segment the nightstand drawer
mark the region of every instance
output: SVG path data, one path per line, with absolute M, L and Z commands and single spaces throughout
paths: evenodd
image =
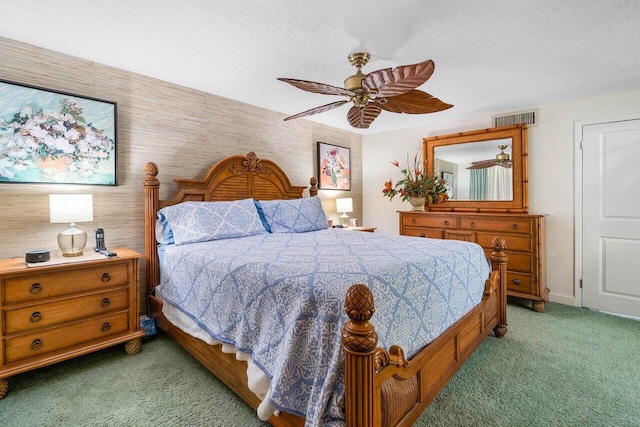
M 128 289 L 124 288 L 80 297 L 74 297 L 64 300 L 59 300 L 46 303 L 35 304 L 30 306 L 17 309 L 10 309 L 5 311 L 5 331 L 7 335 L 15 333 L 53 326 L 89 317 L 93 317 L 115 311 L 119 311 L 128 308 Z
M 93 267 L 80 268 L 61 272 L 24 274 L 19 277 L 5 279 L 3 284 L 4 288 L 4 305 L 41 300 L 85 291 L 98 290 L 102 288 L 126 285 L 129 281 L 128 272 L 128 264 L 124 262 L 119 264 L 111 263 Z
M 60 350 L 67 350 L 71 347 L 121 333 L 127 332 L 129 328 L 127 311 L 107 316 L 103 316 L 38 332 L 34 332 L 5 340 L 5 363 L 11 363 L 31 358 L 36 358 Z

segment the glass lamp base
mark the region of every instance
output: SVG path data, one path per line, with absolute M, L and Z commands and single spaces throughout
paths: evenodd
M 77 229 L 74 223 L 71 223 L 68 229 L 58 234 L 58 244 L 63 256 L 68 257 L 82 256 L 87 240 L 87 233 Z

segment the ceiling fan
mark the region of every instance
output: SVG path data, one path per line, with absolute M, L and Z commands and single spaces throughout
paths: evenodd
M 501 150 L 499 154 L 496 155 L 495 159 L 491 159 L 473 162 L 472 161 L 470 166 L 465 169 L 484 169 L 489 168 L 495 166 L 500 166 L 506 168 L 511 168 L 512 165 L 509 154 L 503 151 L 509 146 L 505 145 L 498 145 L 497 147 Z
M 423 114 L 441 111 L 452 107 L 453 105 L 445 103 L 429 94 L 416 89 L 430 78 L 434 71 L 434 61 L 429 60 L 416 64 L 378 70 L 365 75 L 360 69 L 370 60 L 370 54 L 365 52 L 359 52 L 348 55 L 349 63 L 357 68 L 357 73 L 345 79 L 344 88 L 316 82 L 286 78 L 277 78 L 305 91 L 322 94 L 345 96 L 349 99 L 339 101 L 324 105 L 287 117 L 284 121 L 328 111 L 350 102 L 354 103 L 347 115 L 348 122 L 355 128 L 366 129 L 378 116 L 382 110 L 396 113 L 415 114 Z

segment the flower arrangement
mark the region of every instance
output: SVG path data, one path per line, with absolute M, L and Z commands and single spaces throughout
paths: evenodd
M 51 181 L 63 181 L 68 173 L 81 177 L 88 177 L 98 171 L 100 162 L 108 160 L 115 147 L 114 143 L 104 132 L 87 123 L 82 115 L 83 110 L 76 101 L 67 98 L 60 100 L 60 112 L 45 112 L 40 108 L 25 106 L 13 116 L 12 120 L 6 123 L 0 118 L 0 138 L 4 132 L 2 144 L 5 148 L 4 152 L 0 152 L 0 166 L 3 163 L 17 171 L 23 171 L 29 168 L 38 167 Z M 0 175 L 6 178 L 13 178 L 13 174 L 5 167 L 0 167 Z M 66 166 L 64 171 L 54 171 L 54 164 Z
M 409 166 L 409 162 L 407 160 L 407 166 L 403 166 L 397 161 L 390 162 L 401 170 L 403 178 L 398 181 L 394 185 L 391 179 L 385 183 L 385 187 L 382 191 L 384 196 L 389 197 L 391 201 L 398 194 L 402 197 L 402 201 L 407 201 L 410 197 L 417 198 L 425 198 L 428 203 L 437 203 L 448 199 L 444 178 L 436 178 L 428 175 L 421 164 L 421 153 L 416 153 L 413 162 L 413 166 Z

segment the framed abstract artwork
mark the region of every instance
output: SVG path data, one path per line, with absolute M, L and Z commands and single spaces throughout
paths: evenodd
M 117 185 L 116 103 L 93 98 L 0 80 L 0 183 L 53 183 L 72 184 Z
M 318 175 L 319 189 L 340 190 L 351 190 L 350 161 L 350 149 L 345 147 L 338 146 L 322 142 L 317 142 L 318 158 Z

